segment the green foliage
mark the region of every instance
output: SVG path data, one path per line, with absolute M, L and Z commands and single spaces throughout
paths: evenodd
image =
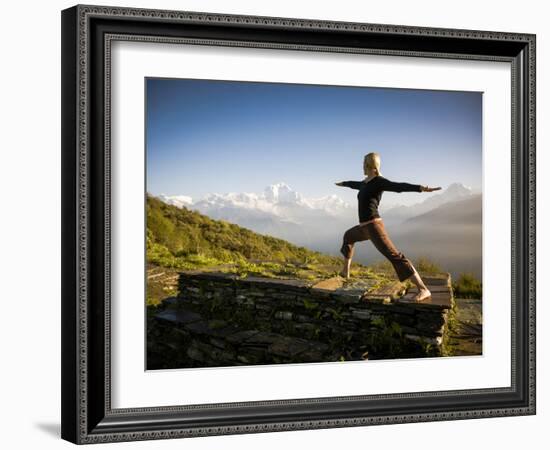
M 379 317 L 376 317 L 371 320 L 371 324 L 374 326 L 387 328 L 386 325 L 386 323 L 383 317 L 381 316 L 377 316 Z
M 158 298 L 153 297 L 148 295 L 146 299 L 146 306 L 149 307 L 159 306 L 162 302 L 162 300 Z
M 441 348 L 441 356 L 455 356 L 455 351 L 453 347 L 456 343 L 456 338 L 451 338 L 451 335 L 455 335 L 459 333 L 460 329 L 460 324 L 457 318 L 457 313 L 458 309 L 456 301 L 454 302 L 452 307 L 449 312 L 447 319 L 447 330 L 445 334 L 444 332 Z
M 453 289 L 455 297 L 464 298 L 482 299 L 482 284 L 473 274 L 469 273 L 462 273 L 458 278 L 453 284 Z
M 394 335 L 402 336 L 402 329 L 399 323 L 394 321 L 395 322 L 391 322 L 390 326 L 391 334 Z
M 304 306 L 307 310 L 311 310 L 317 308 L 318 306 L 319 305 L 315 302 L 309 301 L 309 300 L 304 298 L 303 301 Z
M 371 319 L 371 326 L 376 327 L 376 331 L 367 334 L 364 341 L 370 359 L 389 359 L 414 357 L 433 356 L 437 355 L 438 349 L 432 344 L 421 338 L 419 342 L 412 341 L 406 337 L 400 324 L 387 316 L 378 316 Z
M 419 257 L 414 263 L 416 268 L 418 272 L 426 274 L 435 274 L 443 272 L 440 266 L 426 257 Z
M 330 314 L 333 320 L 338 322 L 339 321 L 343 320 L 342 311 L 340 307 L 337 311 L 337 309 L 332 308 L 328 307 L 330 308 L 326 308 L 327 310 Z

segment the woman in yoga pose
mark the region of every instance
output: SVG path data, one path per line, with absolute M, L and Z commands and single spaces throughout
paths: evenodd
M 418 294 L 414 297 L 417 302 L 427 299 L 431 294 L 411 262 L 392 243 L 385 229 L 384 224 L 378 212 L 378 208 L 383 191 L 402 192 L 431 192 L 442 189 L 441 187 L 431 188 L 427 186 L 407 183 L 399 183 L 390 181 L 382 176 L 380 170 L 380 155 L 376 153 L 368 153 L 364 159 L 363 169 L 366 177 L 363 181 L 345 181 L 334 184 L 359 190 L 358 195 L 359 224 L 347 230 L 343 237 L 343 243 L 340 251 L 344 256 L 344 268 L 340 274 L 345 278 L 349 278 L 350 266 L 355 242 L 367 240 L 371 240 L 374 245 L 392 264 L 400 281 L 404 281 L 409 278 L 418 287 Z

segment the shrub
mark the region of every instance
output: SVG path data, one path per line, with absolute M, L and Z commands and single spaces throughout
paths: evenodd
M 461 273 L 458 278 L 453 284 L 454 296 L 462 298 L 469 298 L 482 299 L 482 284 L 473 274 L 469 273 Z
M 435 274 L 443 272 L 440 266 L 426 257 L 420 257 L 415 261 L 415 266 L 419 272 L 427 274 Z

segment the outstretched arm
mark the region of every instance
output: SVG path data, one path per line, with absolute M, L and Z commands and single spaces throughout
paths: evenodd
M 381 181 L 381 188 L 383 191 L 400 192 L 430 192 L 442 189 L 441 187 L 431 188 L 427 186 L 402 182 L 393 182 L 384 178 Z
M 340 182 L 334 183 L 338 186 L 348 187 L 354 189 L 360 189 L 362 182 L 360 181 L 344 181 Z

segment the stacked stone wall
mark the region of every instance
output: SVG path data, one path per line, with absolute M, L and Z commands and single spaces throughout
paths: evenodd
M 427 303 L 415 303 L 398 288 L 389 295 L 384 291 L 369 293 L 316 287 L 325 285 L 299 280 L 283 280 L 255 277 L 239 278 L 231 274 L 189 272 L 180 275 L 178 296 L 165 300 L 160 308 L 148 322 L 148 344 L 150 368 L 192 367 L 336 361 L 437 356 L 443 354 L 447 319 L 453 302 L 449 275 L 427 279 L 433 298 Z

